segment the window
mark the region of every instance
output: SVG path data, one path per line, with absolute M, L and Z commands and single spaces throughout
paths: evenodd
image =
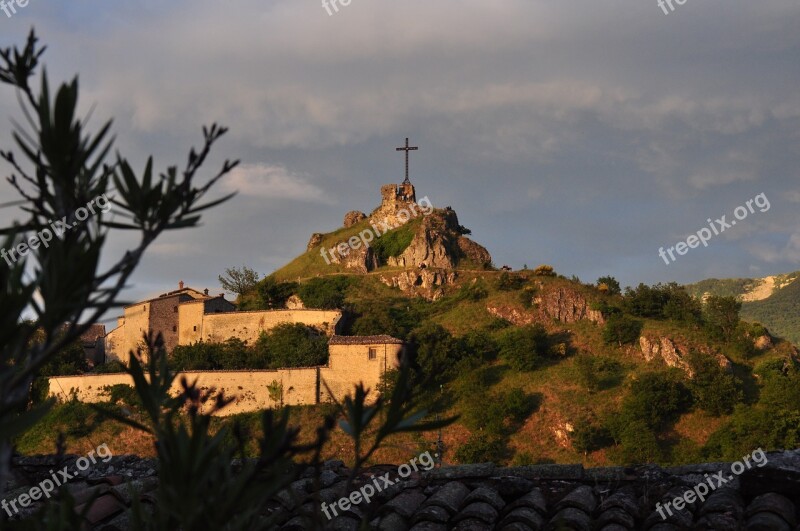
M 197 330 L 197 326 L 195 326 L 197 325 L 193 326 L 193 331 L 196 332 Z
M 177 313 L 178 311 L 178 306 L 174 306 L 174 313 Z
M 375 360 L 377 357 L 377 349 L 371 346 L 368 350 L 368 359 L 371 360 Z
M 173 326 L 172 329 L 173 332 L 176 332 L 177 330 L 177 326 Z

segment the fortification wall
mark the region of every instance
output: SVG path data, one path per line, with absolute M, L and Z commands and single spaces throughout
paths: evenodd
M 222 342 L 230 338 L 235 337 L 250 344 L 255 342 L 262 331 L 267 331 L 282 323 L 300 323 L 320 329 L 328 335 L 332 336 L 342 315 L 340 311 L 312 310 L 275 310 L 272 311 L 234 312 L 226 313 L 204 314 L 202 325 L 202 340 L 212 342 Z
M 277 404 L 270 398 L 268 387 L 275 382 L 282 384 L 283 394 L 283 405 L 309 405 L 317 402 L 317 389 L 318 367 L 293 369 L 281 369 L 269 371 L 190 371 L 179 373 L 170 391 L 174 395 L 181 391 L 180 379 L 184 374 L 190 382 L 197 381 L 198 386 L 204 390 L 215 389 L 217 394 L 221 391 L 227 397 L 234 397 L 235 401 L 225 408 L 220 414 L 224 416 L 270 408 L 280 404 L 280 397 Z M 132 380 L 128 374 L 106 374 L 100 375 L 53 377 L 49 379 L 49 394 L 63 401 L 75 391 L 79 401 L 93 403 L 108 401 L 108 395 L 104 387 L 119 384 L 134 385 Z

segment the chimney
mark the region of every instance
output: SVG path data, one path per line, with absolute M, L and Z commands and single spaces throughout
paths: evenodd
M 184 288 L 184 283 L 181 279 L 181 281 L 179 281 L 179 290 L 185 289 Z
M 204 295 L 208 296 L 209 294 L 209 289 L 207 288 L 205 289 L 204 290 Z

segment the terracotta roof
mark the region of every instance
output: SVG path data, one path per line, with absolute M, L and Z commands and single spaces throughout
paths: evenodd
M 371 528 L 391 531 L 456 530 L 534 530 L 557 529 L 617 531 L 636 529 L 659 531 L 686 529 L 720 529 L 797 530 L 800 503 L 800 450 L 768 453 L 765 467 L 753 466 L 709 492 L 707 496 L 661 518 L 655 504 L 665 504 L 723 470 L 727 476 L 730 463 L 710 463 L 662 469 L 655 465 L 585 469 L 580 465 L 542 465 L 502 468 L 489 463 L 448 467 L 412 473 L 408 478 L 397 481 L 397 465 L 380 465 L 363 472 L 349 491 L 345 492 L 348 470 L 341 461 L 326 461 L 320 476 L 319 499 L 329 505 L 386 473 L 394 483 L 381 490 L 369 503 L 354 505 L 331 519 L 326 528 L 356 530 L 363 519 Z M 152 500 L 158 485 L 155 460 L 116 455 L 106 463 L 99 462 L 68 485 L 79 506 L 99 494 L 88 514 L 89 530 L 132 530 L 126 509 L 133 501 L 124 481 L 132 481 L 141 499 Z M 263 514 L 273 518 L 277 529 L 298 531 L 312 528 L 304 511 L 312 510 L 313 469 L 309 469 L 261 510 Z M 13 458 L 14 479 L 5 494 L 6 500 L 25 491 L 41 477 L 47 477 L 51 468 L 75 462 L 76 455 L 57 462 L 54 456 Z M 41 505 L 41 501 L 25 509 L 21 517 L 31 516 Z
M 94 345 L 97 339 L 105 337 L 106 333 L 105 325 L 101 324 L 92 324 L 88 330 L 83 334 L 81 336 L 81 342 L 85 344 L 90 344 Z
M 341 336 L 335 335 L 330 338 L 329 345 L 357 345 L 380 344 L 403 344 L 403 341 L 388 335 L 358 336 Z

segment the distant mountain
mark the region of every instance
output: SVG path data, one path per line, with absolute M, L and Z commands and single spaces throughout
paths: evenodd
M 737 296 L 743 303 L 741 314 L 744 320 L 761 322 L 775 335 L 786 338 L 796 345 L 800 345 L 800 284 L 797 280 L 800 276 L 800 271 L 791 273 L 758 278 L 736 279 L 709 279 L 687 286 L 687 290 L 693 295 L 699 297 L 709 294 L 720 296 Z

